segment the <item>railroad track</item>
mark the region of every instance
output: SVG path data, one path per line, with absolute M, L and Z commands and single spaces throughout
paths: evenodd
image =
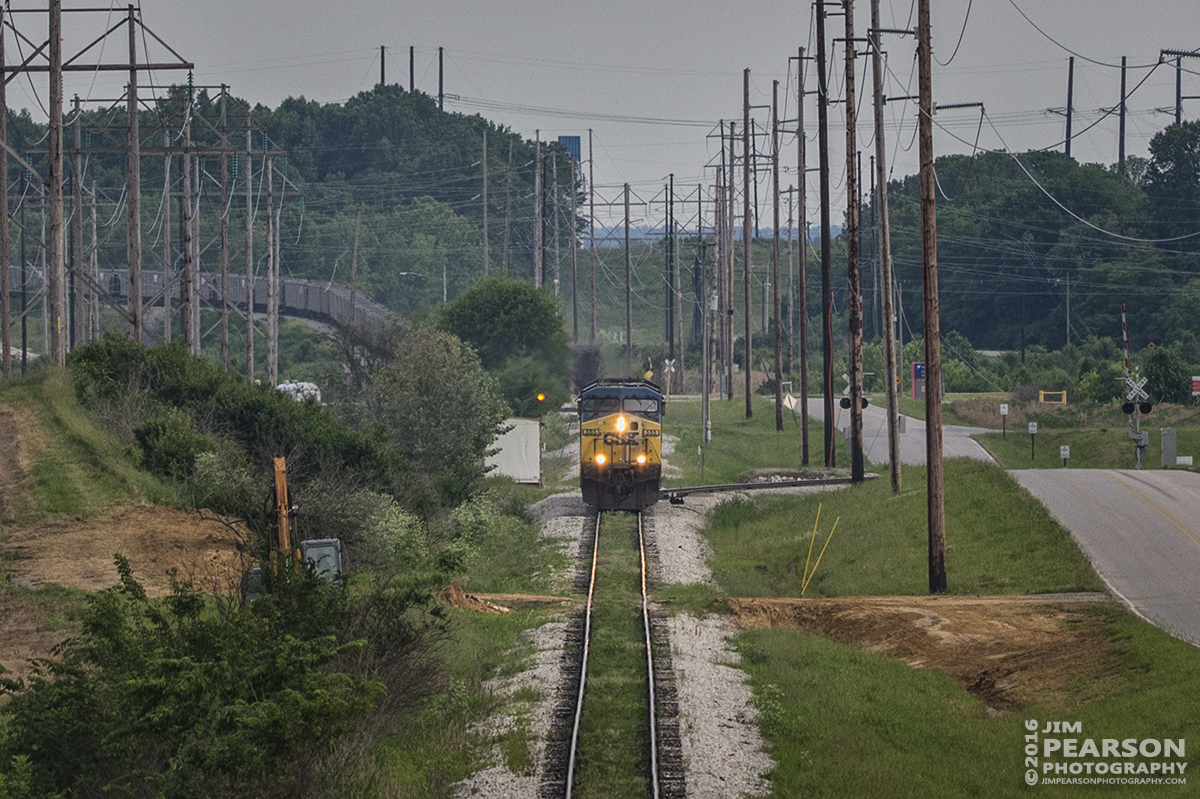
M 555 709 L 556 715 L 546 753 L 540 796 L 544 799 L 582 795 L 608 795 L 608 787 L 589 783 L 601 769 L 588 769 L 589 746 L 595 746 L 595 735 L 585 735 L 586 719 L 591 703 L 611 702 L 611 697 L 598 696 L 603 691 L 636 690 L 631 684 L 616 688 L 610 680 L 598 685 L 589 685 L 589 667 L 597 663 L 592 641 L 604 624 L 619 626 L 635 613 L 640 615 L 643 678 L 635 681 L 643 692 L 639 740 L 642 744 L 640 761 L 617 767 L 640 771 L 630 782 L 630 772 L 625 771 L 626 784 L 644 784 L 653 799 L 683 799 L 686 793 L 678 715 L 678 703 L 665 614 L 650 603 L 646 586 L 657 576 L 657 557 L 653 537 L 653 513 L 637 513 L 636 535 L 621 536 L 619 528 L 613 536 L 601 536 L 605 520 L 612 522 L 629 515 L 617 512 L 594 515 L 590 551 L 581 558 L 577 587 L 587 598 L 581 615 L 569 626 L 564 662 L 566 676 Z M 623 575 L 607 573 L 600 556 L 602 546 L 607 552 L 636 545 L 638 601 L 621 607 L 619 615 L 627 618 L 614 620 L 610 611 L 601 622 L 595 610 L 606 593 L 619 593 L 616 583 Z

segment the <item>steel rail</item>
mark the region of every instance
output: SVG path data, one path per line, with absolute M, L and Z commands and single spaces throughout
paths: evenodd
M 570 799 L 572 795 L 575 765 L 586 683 L 590 643 L 590 637 L 600 529 L 602 514 L 597 510 L 592 551 L 592 557 L 587 600 L 585 607 L 584 627 L 580 675 L 568 755 L 568 762 L 565 786 L 565 798 Z
M 653 660 L 653 649 L 651 639 L 651 630 L 646 583 L 647 572 L 645 539 L 643 533 L 643 513 L 639 512 L 637 516 L 640 563 L 640 576 L 641 604 L 646 654 L 649 695 L 649 739 L 652 795 L 654 799 L 659 799 L 660 794 L 659 787 L 657 730 L 655 676 Z

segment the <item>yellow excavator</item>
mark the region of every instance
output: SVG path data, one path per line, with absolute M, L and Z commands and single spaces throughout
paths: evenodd
M 278 577 L 282 569 L 289 568 L 288 564 L 294 564 L 293 568 L 302 569 L 306 563 L 312 562 L 318 576 L 342 586 L 343 558 L 342 546 L 339 539 L 318 539 L 302 541 L 297 546 L 294 540 L 297 509 L 291 502 L 287 479 L 286 458 L 274 457 L 274 508 L 271 513 L 274 522 L 275 538 L 270 554 L 273 576 Z M 261 568 L 253 568 L 243 580 L 243 598 L 247 604 L 254 601 L 265 589 Z

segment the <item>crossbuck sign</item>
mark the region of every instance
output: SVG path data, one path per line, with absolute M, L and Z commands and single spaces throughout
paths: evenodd
M 1130 388 L 1126 396 L 1129 401 L 1145 400 L 1149 398 L 1148 394 L 1143 390 L 1147 382 L 1147 378 L 1143 377 L 1136 381 L 1132 378 L 1127 377 L 1125 381 Z

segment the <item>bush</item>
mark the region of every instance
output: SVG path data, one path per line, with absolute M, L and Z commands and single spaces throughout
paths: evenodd
M 142 467 L 153 473 L 179 479 L 185 478 L 192 473 L 197 456 L 214 452 L 220 447 L 215 440 L 199 433 L 189 418 L 179 410 L 173 410 L 164 415 L 152 417 L 134 429 L 134 434 L 140 449 L 138 458 Z

